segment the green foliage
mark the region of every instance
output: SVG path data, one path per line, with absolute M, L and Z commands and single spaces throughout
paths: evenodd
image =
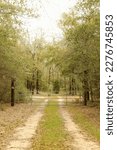
M 24 87 L 25 83 L 22 81 L 20 80 L 16 82 L 15 89 L 15 101 L 17 102 L 21 102 L 26 101 L 28 96 L 29 96 L 29 94 L 25 86 Z
M 88 99 L 88 92 L 92 101 L 95 99 L 99 99 L 99 88 L 100 72 L 99 74 L 100 66 L 100 29 L 99 0 L 87 0 L 79 1 L 73 9 L 69 13 L 65 13 L 60 21 L 60 26 L 63 31 L 63 38 L 61 41 L 50 43 L 47 44 L 42 36 L 37 38 L 31 45 L 26 44 L 26 40 L 24 37 L 21 27 L 21 17 L 26 15 L 33 16 L 32 12 L 28 6 L 28 0 L 17 0 L 19 1 L 12 0 L 8 2 L 6 0 L 2 0 L 0 3 L 0 53 L 0 93 L 1 99 L 9 99 L 10 87 L 10 81 L 13 77 L 16 81 L 16 89 L 25 93 L 26 81 L 29 84 L 27 88 L 30 90 L 34 90 L 34 88 L 41 90 L 49 91 L 50 86 L 52 86 L 55 93 L 59 93 L 59 89 L 63 89 L 69 94 L 73 95 L 81 93 L 82 97 L 84 94 L 84 99 Z M 5 88 L 8 94 L 3 93 Z
M 99 8 L 99 1 L 95 0 L 94 1 L 86 0 L 76 4 L 75 8 L 69 13 L 63 15 L 63 19 L 60 21 L 60 25 L 64 33 L 64 42 L 66 46 L 66 50 L 65 50 L 63 59 L 62 64 L 63 74 L 71 78 L 79 78 L 83 88 L 82 89 L 82 93 L 89 91 L 90 92 L 98 98 L 99 98 L 99 82 L 100 54 L 100 31 L 99 26 L 100 28 Z
M 21 16 L 31 14 L 30 10 L 27 7 L 26 9 L 26 4 L 27 0 L 19 0 L 17 1 L 13 0 L 9 1 L 3 0 L 0 3 L 0 93 L 1 101 L 10 101 L 10 91 L 11 79 L 14 78 L 15 80 L 16 87 L 15 88 L 17 89 L 17 87 L 20 88 L 20 91 L 25 91 L 25 84 L 24 84 L 27 77 L 30 73 L 30 71 L 32 68 L 31 60 L 29 60 L 30 55 L 29 52 L 30 49 L 29 48 L 25 43 L 24 41 L 26 41 L 22 32 L 21 26 Z M 17 96 L 17 90 L 16 91 L 16 98 Z

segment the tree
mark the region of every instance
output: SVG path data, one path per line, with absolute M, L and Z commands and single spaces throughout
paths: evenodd
M 20 91 L 26 91 L 25 86 L 25 82 L 28 71 L 26 70 L 31 67 L 28 63 L 30 62 L 27 62 L 29 55 L 27 55 L 27 49 L 30 50 L 24 41 L 26 41 L 23 34 L 21 26 L 22 21 L 21 20 L 21 16 L 26 15 L 32 15 L 31 10 L 27 8 L 27 1 L 29 0 L 16 0 L 18 1 L 13 0 L 9 1 L 5 0 L 2 0 L 0 3 L 0 93 L 1 101 L 9 101 L 10 94 L 11 82 L 15 80 L 16 81 L 15 84 L 16 97 L 18 97 L 19 90 Z M 11 98 L 12 96 L 12 91 L 11 93 Z M 29 68 L 26 66 L 30 66 Z
M 97 0 L 89 1 L 91 0 L 85 0 L 76 4 L 75 8 L 69 13 L 63 15 L 63 19 L 60 21 L 60 25 L 64 33 L 64 42 L 66 46 L 66 51 L 64 55 L 63 68 L 63 73 L 68 75 L 66 76 L 71 76 L 71 78 L 75 78 L 75 77 L 79 78 L 81 83 L 82 83 L 82 92 L 84 96 L 84 104 L 87 105 L 87 102 L 91 96 L 92 101 L 95 98 L 93 97 L 95 94 L 95 97 L 99 98 L 99 66 L 100 62 L 99 53 L 99 39 L 100 41 L 99 35 L 100 37 L 99 28 L 100 24 L 99 13 L 99 1 Z M 70 90 L 71 88 L 71 83 L 70 85 Z

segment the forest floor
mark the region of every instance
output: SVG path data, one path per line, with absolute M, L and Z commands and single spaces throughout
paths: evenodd
M 99 109 L 96 110 L 94 107 L 81 107 L 77 106 L 65 105 L 65 98 L 61 97 L 55 97 L 47 99 L 47 97 L 42 97 L 34 96 L 32 104 L 17 104 L 13 108 L 6 106 L 4 110 L 0 112 L 0 150 L 30 150 L 85 150 L 99 150 Z M 40 97 L 42 102 L 38 103 L 38 102 Z
M 11 137 L 13 133 L 15 128 L 24 124 L 24 123 L 27 119 L 32 113 L 37 110 L 37 105 L 33 104 L 32 105 L 30 104 L 17 104 L 13 107 L 11 107 L 7 104 L 5 104 L 2 106 L 2 110 L 0 110 L 0 150 L 3 150 L 6 144 L 7 143 L 9 138 Z

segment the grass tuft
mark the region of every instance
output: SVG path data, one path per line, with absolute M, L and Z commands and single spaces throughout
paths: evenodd
M 33 141 L 33 144 L 32 149 L 35 150 L 68 150 L 68 148 L 65 143 L 65 140 L 66 142 L 68 136 L 65 130 L 64 129 L 64 123 L 60 115 L 58 107 L 59 107 L 56 101 L 50 101 L 48 105 L 45 110 L 45 113 L 43 117 L 39 127 L 38 126 L 37 134 Z

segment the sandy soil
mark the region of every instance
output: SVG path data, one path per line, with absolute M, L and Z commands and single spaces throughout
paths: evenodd
M 29 104 L 25 103 L 27 104 L 16 104 L 14 105 L 16 106 L 12 107 L 11 108 L 9 104 L 4 104 L 3 107 L 5 109 L 1 110 L 0 111 L 0 150 L 3 150 L 5 146 L 6 145 L 8 140 L 12 135 L 14 131 L 15 128 L 22 125 L 27 119 L 28 117 L 36 111 L 39 105 L 37 104 Z
M 69 134 L 72 138 L 71 143 L 70 143 L 73 150 L 99 150 L 100 148 L 99 149 L 99 144 L 95 142 L 91 141 L 92 140 L 88 138 L 90 137 L 87 137 L 85 133 L 72 121 L 72 118 L 71 118 L 69 113 L 62 107 L 64 102 L 64 99 L 58 99 L 60 107 L 60 111 L 65 123 L 65 127 L 66 129 L 69 133 Z
M 36 112 L 28 118 L 24 125 L 22 127 L 18 127 L 16 128 L 14 133 L 12 137 L 9 142 L 9 143 L 5 149 L 6 150 L 22 150 L 26 149 L 25 150 L 30 148 L 31 144 L 31 140 L 36 133 L 36 131 L 38 124 L 41 119 L 41 118 L 43 115 L 43 111 L 48 101 L 49 100 L 45 100 L 41 105 L 37 111 L 38 112 Z

